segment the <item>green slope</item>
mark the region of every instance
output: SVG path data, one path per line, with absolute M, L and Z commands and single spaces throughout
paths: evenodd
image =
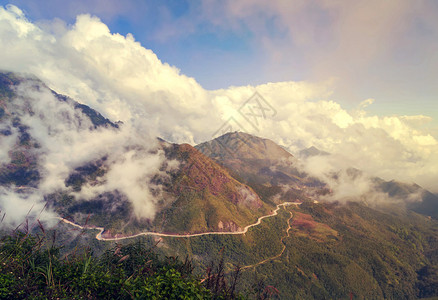
M 180 168 L 174 173 L 168 190 L 175 200 L 171 205 L 162 209 L 155 218 L 154 223 L 160 231 L 180 233 L 184 232 L 231 231 L 241 230 L 245 226 L 256 222 L 258 217 L 269 212 L 271 208 L 260 199 L 258 195 L 249 187 L 241 183 L 232 177 L 227 170 L 188 144 L 178 145 L 174 144 L 165 148 L 169 159 L 176 159 L 181 162 Z
M 260 226 L 250 229 L 247 234 L 238 236 L 207 236 L 184 239 L 164 238 L 163 243 L 167 252 L 179 255 L 186 253 L 195 259 L 201 269 L 224 254 L 230 272 L 234 265 L 248 266 L 265 260 L 263 264 L 243 270 L 239 290 L 246 292 L 262 287 L 272 286 L 279 291 L 281 299 L 350 299 L 350 295 L 355 299 L 413 299 L 438 295 L 438 279 L 436 275 L 438 257 L 438 223 L 411 212 L 384 213 L 357 203 L 351 203 L 346 205 L 304 203 L 298 208 L 292 206 L 282 210 L 278 216 L 264 220 Z M 293 213 L 290 235 L 286 235 L 288 211 Z M 285 250 L 278 258 L 284 246 Z

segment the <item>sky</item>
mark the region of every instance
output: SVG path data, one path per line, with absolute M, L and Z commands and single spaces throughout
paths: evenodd
M 417 183 L 437 193 L 438 167 L 438 21 L 438 4 L 434 1 L 323 1 L 248 1 L 108 1 L 98 0 L 54 1 L 0 0 L 0 69 L 34 74 L 54 90 L 92 107 L 114 121 L 122 121 L 125 129 L 123 139 L 132 143 L 131 135 L 146 143 L 149 139 L 141 136 L 159 136 L 171 142 L 197 144 L 216 137 L 228 131 L 239 130 L 271 139 L 296 155 L 303 148 L 314 146 L 331 154 L 327 159 L 307 162 L 306 171 L 316 175 L 351 167 L 362 170 L 367 174 L 385 179 Z M 66 174 L 85 161 L 71 159 L 78 150 L 78 157 L 94 157 L 95 134 L 90 140 L 89 155 L 83 153 L 87 143 L 67 137 L 68 130 L 60 139 L 77 142 L 67 154 L 54 146 L 50 134 L 40 135 L 49 162 L 52 154 L 67 169 L 63 174 L 54 172 L 53 182 L 64 183 Z M 120 172 L 150 164 L 148 159 L 139 165 L 127 154 L 122 163 L 116 162 Z M 102 145 L 117 143 L 117 134 L 103 134 Z M 9 142 L 0 139 L 3 154 L 0 158 L 8 159 Z M 151 157 L 155 170 L 162 159 Z M 138 169 L 138 179 L 149 175 Z
M 78 14 L 90 14 L 99 17 L 109 28 L 111 32 L 125 35 L 130 33 L 145 47 L 152 50 L 161 60 L 179 68 L 182 73 L 194 78 L 206 89 L 226 88 L 230 86 L 255 85 L 269 82 L 294 81 L 332 82 L 332 98 L 348 109 L 356 108 L 364 99 L 372 98 L 376 100 L 367 110 L 378 115 L 423 114 L 438 119 L 437 97 L 438 93 L 438 3 L 434 1 L 377 1 L 343 1 L 337 0 L 309 1 L 305 0 L 283 1 L 242 0 L 234 1 L 162 1 L 157 0 L 147 1 L 137 0 L 119 1 L 87 0 L 67 1 L 49 0 L 39 1 L 25 0 L 7 1 L 1 0 L 0 4 L 12 3 L 24 11 L 29 19 L 35 22 L 42 22 L 57 18 L 68 24 L 73 24 Z

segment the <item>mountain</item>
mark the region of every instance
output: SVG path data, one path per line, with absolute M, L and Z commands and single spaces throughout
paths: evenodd
M 94 149 L 88 149 L 91 155 L 86 155 L 79 165 L 66 171 L 63 178 L 64 184 L 56 189 L 45 192 L 43 196 L 48 206 L 60 215 L 80 224 L 105 227 L 107 236 L 119 234 L 133 234 L 148 230 L 161 232 L 180 233 L 195 233 L 211 231 L 235 231 L 255 222 L 257 218 L 268 213 L 273 207 L 262 201 L 252 188 L 233 178 L 226 169 L 188 144 L 176 145 L 158 138 L 155 148 L 149 149 L 138 140 L 117 148 L 122 152 L 115 156 L 109 152 L 93 155 Z M 47 132 L 48 136 L 58 136 L 66 128 L 79 138 L 93 132 L 98 140 L 100 135 L 111 135 L 118 139 L 123 123 L 113 123 L 91 108 L 49 89 L 43 82 L 31 76 L 11 73 L 0 73 L 0 118 L 1 134 L 10 138 L 13 145 L 4 163 L 0 164 L 0 186 L 8 187 L 26 197 L 25 190 L 29 195 L 40 190 L 46 171 L 42 165 L 50 162 L 50 150 L 43 148 L 41 132 Z M 120 162 L 120 157 L 132 152 L 139 157 L 159 157 L 163 160 L 157 173 L 142 180 L 146 188 L 141 191 L 154 199 L 155 218 L 140 218 L 136 216 L 136 207 L 127 193 L 116 187 L 101 188 L 94 196 L 84 198 L 84 190 L 92 190 L 105 185 L 108 175 Z M 26 123 L 40 126 L 40 132 L 36 132 Z M 48 93 L 54 99 L 44 99 L 44 104 L 40 104 Z M 74 137 L 60 135 L 62 139 L 74 139 Z M 179 165 L 172 169 L 169 164 Z M 48 123 L 47 118 L 56 118 Z M 63 153 L 55 153 L 59 157 Z
M 269 139 L 260 138 L 243 132 L 231 132 L 223 135 L 210 141 L 197 145 L 196 148 L 206 155 L 218 160 L 240 159 L 257 160 L 267 160 L 276 161 L 292 159 L 292 155 Z
M 367 207 L 360 203 L 351 202 L 343 205 L 332 203 L 305 203 L 293 211 L 294 217 L 291 223 L 292 229 L 289 237 L 285 243 L 286 249 L 280 259 L 256 269 L 253 274 L 246 274 L 246 278 L 264 274 L 270 278 L 268 282 L 279 289 L 291 299 L 347 299 L 351 297 L 361 299 L 414 299 L 436 295 L 438 291 L 438 283 L 436 275 L 437 265 L 437 254 L 436 250 L 438 245 L 437 224 L 420 215 L 410 212 L 395 211 L 387 213 Z
M 379 207 L 368 205 L 368 194 L 343 200 L 334 198 L 329 202 L 320 196 L 332 192 L 326 183 L 301 171 L 299 160 L 272 141 L 239 132 L 229 133 L 196 146 L 169 143 L 162 139 L 144 139 L 131 131 L 126 135 L 124 123 L 113 123 L 95 110 L 51 90 L 42 82 L 31 76 L 8 73 L 0 73 L 0 142 L 3 150 L 0 154 L 0 207 L 2 214 L 9 207 L 18 208 L 26 201 L 43 201 L 44 207 L 71 221 L 88 229 L 74 235 L 71 224 L 58 223 L 52 230 L 66 242 L 64 251 L 74 251 L 79 243 L 85 244 L 98 253 L 115 246 L 115 242 L 96 240 L 96 227 L 104 227 L 103 238 L 126 237 L 147 230 L 181 235 L 159 237 L 153 236 L 138 237 L 134 240 L 146 244 L 163 256 L 189 258 L 200 277 L 205 269 L 216 270 L 211 263 L 217 261 L 227 277 L 238 264 L 241 268 L 238 289 L 246 294 L 254 291 L 260 295 L 277 294 L 283 299 L 414 299 L 438 296 L 438 222 L 435 218 L 438 207 L 436 196 L 417 185 L 371 178 L 375 191 L 401 201 Z M 344 172 L 331 174 L 334 180 L 348 175 L 352 183 L 366 175 L 351 167 Z M 143 206 L 152 205 L 154 217 L 138 217 Z M 312 148 L 299 155 L 325 155 Z M 186 237 L 181 234 L 205 232 L 213 234 Z M 251 224 L 245 233 L 236 232 Z M 139 195 L 140 204 L 131 197 Z M 77 147 L 78 151 L 67 152 Z
M 322 193 L 326 192 L 325 184 L 315 178 L 311 178 L 305 173 L 299 170 L 297 165 L 297 161 L 294 156 L 272 141 L 268 139 L 256 137 L 242 132 L 231 132 L 212 140 L 200 144 L 194 147 L 204 154 L 217 161 L 230 170 L 238 178 L 253 188 L 265 201 L 274 203 L 279 198 L 284 201 L 289 200 L 293 201 L 298 200 L 302 201 L 308 199 L 307 194 L 313 193 L 315 189 Z
M 168 172 L 168 177 L 155 176 L 151 181 L 152 184 L 163 187 L 163 192 L 156 204 L 157 212 L 153 219 L 137 219 L 133 217 L 133 208 L 126 196 L 118 192 L 101 194 L 96 198 L 89 200 L 76 199 L 67 193 L 56 193 L 48 196 L 49 203 L 56 208 L 57 212 L 79 223 L 105 227 L 107 236 L 133 234 L 145 231 L 150 231 L 170 233 L 196 233 L 212 231 L 236 231 L 256 221 L 258 217 L 270 212 L 270 206 L 263 202 L 251 188 L 241 183 L 229 175 L 228 171 L 210 159 L 188 144 L 171 144 L 161 140 L 160 144 L 165 153 L 167 161 L 163 164 L 161 171 L 165 172 L 166 164 L 171 161 L 177 161 L 180 166 L 176 169 Z M 66 181 L 66 187 L 73 186 L 75 190 L 80 190 L 82 186 L 93 182 L 97 176 L 105 176 L 106 169 L 105 160 L 99 160 L 76 169 Z
M 391 197 L 402 199 L 406 204 L 409 209 L 416 212 L 433 218 L 438 220 L 438 196 L 432 193 L 427 190 L 416 184 L 411 184 L 398 182 L 393 180 L 389 181 L 385 181 L 380 179 L 375 179 L 375 182 L 377 182 L 377 189 L 378 189 L 386 193 Z
M 3 73 L 0 72 L 0 136 L 4 139 L 15 139 L 11 142 L 14 144 L 9 154 L 9 161 L 0 165 L 0 185 L 13 185 L 23 187 L 36 187 L 41 178 L 38 166 L 38 157 L 40 156 L 36 150 L 40 148 L 39 142 L 29 132 L 30 128 L 22 122 L 22 119 L 33 115 L 34 113 L 31 108 L 31 104 L 26 101 L 25 97 L 17 96 L 17 89 L 21 84 L 25 84 L 30 89 L 49 89 L 46 85 L 38 79 L 32 76 L 21 75 L 9 72 Z M 117 124 L 113 123 L 94 110 L 67 97 L 50 90 L 53 95 L 59 102 L 63 102 L 70 106 L 75 110 L 83 114 L 88 117 L 93 130 L 99 127 L 107 127 L 118 128 Z M 71 119 L 75 116 L 69 116 Z
M 251 188 L 233 178 L 228 171 L 190 145 L 186 144 L 173 144 L 164 147 L 168 159 L 175 159 L 180 162 L 181 166 L 176 172 L 172 173 L 172 179 L 167 188 L 168 193 L 176 199 L 162 208 L 154 220 L 155 227 L 161 231 L 172 232 L 184 232 L 231 231 L 241 230 L 245 226 L 255 222 L 258 217 L 269 212 L 270 209 Z
M 315 156 L 322 156 L 329 155 L 329 153 L 324 151 L 322 151 L 317 148 L 313 146 L 310 147 L 305 149 L 304 149 L 299 152 L 300 156 L 301 157 L 305 158 Z
M 369 181 L 369 191 L 362 195 L 363 201 L 367 202 L 368 197 L 372 199 L 374 194 L 379 193 L 384 194 L 389 202 L 384 201 L 371 204 L 380 209 L 387 209 L 392 210 L 395 202 L 399 206 L 438 220 L 438 196 L 421 187 L 418 184 L 412 183 L 401 182 L 393 180 L 387 181 L 381 178 L 369 176 L 360 170 L 353 168 L 348 168 L 348 169 L 330 174 L 333 181 L 337 182 L 341 180 L 349 182 L 353 185 L 357 180 L 365 182 Z

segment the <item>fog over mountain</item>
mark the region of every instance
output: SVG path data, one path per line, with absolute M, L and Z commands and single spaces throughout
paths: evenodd
M 6 212 L 5 223 L 15 226 L 23 221 L 27 215 L 32 216 L 40 214 L 44 208 L 46 196 L 66 189 L 79 199 L 90 200 L 103 193 L 117 191 L 126 196 L 132 205 L 137 218 L 152 218 L 155 214 L 155 201 L 160 188 L 155 186 L 156 196 L 152 195 L 149 182 L 152 176 L 168 176 L 159 169 L 165 160 L 167 168 L 162 171 L 171 170 L 178 165 L 166 160 L 163 151 L 158 149 L 158 143 L 155 136 L 150 136 L 148 132 L 131 127 L 129 123 L 119 126 L 102 117 L 99 113 L 68 98 L 53 92 L 37 79 L 30 77 L 18 77 L 13 74 L 0 74 L 0 88 L 2 93 L 0 103 L 2 113 L 0 118 L 2 154 L 0 165 L 1 196 L 0 200 L 2 212 Z M 69 176 L 77 169 L 100 160 L 105 160 L 105 176 L 97 177 L 93 184 L 86 184 L 77 191 L 68 185 Z M 38 216 L 47 221 L 48 217 Z
M 195 232 L 213 230 L 238 230 L 268 211 L 270 207 L 261 201 L 258 195 L 249 187 L 230 176 L 228 171 L 188 144 L 172 144 L 121 122 L 113 123 L 91 108 L 49 89 L 45 84 L 33 76 L 8 72 L 0 73 L 0 136 L 4 142 L 4 154 L 0 166 L 0 210 L 3 215 L 0 226 L 15 227 L 25 220 L 38 218 L 44 222 L 56 221 L 56 217 L 64 217 L 75 222 L 103 226 L 110 232 L 117 234 L 136 233 L 140 230 L 150 230 L 170 232 Z
M 74 24 L 66 24 L 58 19 L 37 24 L 29 21 L 19 8 L 11 5 L 0 9 L 0 50 L 2 54 L 0 61 L 0 69 L 33 74 L 53 89 L 95 109 L 114 122 L 122 121 L 124 125 L 120 132 L 96 135 L 90 132 L 72 132 L 67 128 L 58 128 L 68 136 L 68 147 L 52 136 L 47 144 L 54 156 L 52 174 L 63 172 L 85 156 L 97 156 L 103 148 L 128 164 L 124 166 L 140 177 L 148 174 L 136 173 L 140 166 L 149 166 L 152 170 L 160 161 L 159 156 L 150 161 L 132 154 L 116 155 L 119 138 L 133 144 L 149 145 L 149 138 L 159 136 L 171 142 L 196 144 L 220 136 L 225 129 L 239 130 L 270 139 L 284 147 L 294 154 L 307 147 L 313 146 L 332 155 L 309 157 L 304 161 L 304 169 L 311 174 L 320 175 L 352 167 L 362 170 L 367 174 L 388 180 L 392 179 L 417 183 L 433 192 L 438 192 L 436 181 L 438 177 L 438 141 L 431 133 L 422 131 L 422 124 L 430 122 L 430 117 L 421 115 L 409 116 L 376 116 L 368 114 L 365 108 L 374 101 L 367 98 L 358 109 L 347 111 L 330 98 L 332 87 L 331 82 L 286 82 L 268 83 L 257 86 L 231 87 L 219 90 L 206 90 L 193 78 L 185 76 L 175 67 L 162 62 L 146 45 L 142 45 L 131 35 L 123 36 L 117 33 L 111 33 L 107 26 L 95 16 L 79 15 Z M 0 159 L 4 159 L 12 138 L 2 138 Z M 47 105 L 44 109 L 49 113 L 59 108 Z M 57 184 L 55 180 L 46 182 L 47 186 Z M 119 182 L 123 187 L 135 193 L 129 186 Z M 255 98 L 250 98 L 257 91 L 259 96 Z M 89 193 L 97 192 L 91 186 Z

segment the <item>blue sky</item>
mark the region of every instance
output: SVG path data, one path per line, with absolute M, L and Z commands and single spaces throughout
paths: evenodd
M 0 0 L 1 5 L 11 3 L 22 9 L 30 20 L 37 23 L 58 18 L 69 24 L 73 24 L 77 15 L 86 13 L 97 16 L 110 28 L 111 32 L 125 35 L 131 33 L 144 47 L 152 50 L 161 60 L 179 68 L 183 74 L 193 77 L 206 89 L 216 89 L 244 85 L 255 85 L 269 82 L 292 81 L 331 82 L 333 91 L 332 98 L 348 109 L 354 109 L 365 99 L 372 98 L 376 101 L 367 108 L 372 114 L 385 115 L 423 114 L 434 118 L 436 127 L 438 116 L 438 23 L 438 1 L 356 1 L 352 3 L 344 1 L 246 1 L 146 1 L 136 0 L 120 1 L 87 0 L 66 1 Z

